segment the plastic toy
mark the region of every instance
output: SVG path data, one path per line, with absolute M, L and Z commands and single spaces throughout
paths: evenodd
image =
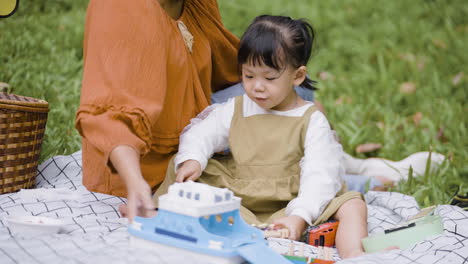
M 337 229 L 340 221 L 332 220 L 317 226 L 310 226 L 306 231 L 306 241 L 309 245 L 318 246 L 333 247 L 335 244 L 335 240 Z M 320 244 L 321 240 L 324 240 L 323 244 Z
M 279 229 L 276 230 L 271 228 L 272 229 L 267 229 L 263 230 L 265 239 L 266 238 L 280 238 L 287 239 L 289 236 L 289 229 L 285 228 Z
M 331 264 L 335 263 L 335 261 L 329 260 L 318 259 L 302 257 L 294 256 L 285 256 L 288 260 L 295 264 Z
M 291 263 L 282 256 L 269 248 L 261 230 L 255 228 L 249 225 L 241 218 L 239 210 L 241 198 L 233 196 L 232 191 L 214 187 L 204 184 L 189 181 L 182 183 L 175 183 L 169 187 L 168 193 L 159 197 L 159 210 L 157 215 L 152 218 L 136 217 L 133 222 L 128 228 L 133 244 L 148 246 L 152 248 L 165 248 L 176 247 L 178 253 L 184 250 L 185 254 L 194 255 L 199 259 L 203 258 L 205 263 L 241 263 L 247 261 L 253 264 L 268 263 Z
M 20 234 L 24 236 L 38 236 L 40 235 L 58 233 L 65 226 L 65 222 L 63 220 L 59 219 L 40 216 L 17 216 L 12 215 L 3 217 L 3 219 L 7 224 L 10 230 L 14 234 Z
M 325 247 L 321 246 L 317 247 L 318 251 L 317 254 L 318 254 L 317 258 L 305 257 L 303 253 L 304 253 L 304 244 L 302 243 L 298 245 L 300 246 L 298 255 L 294 255 L 294 246 L 295 248 L 294 242 L 291 241 L 287 255 L 283 255 L 284 257 L 290 261 L 295 264 L 331 264 L 336 262 L 334 261 L 333 260 L 332 253 L 332 248 L 328 247 Z

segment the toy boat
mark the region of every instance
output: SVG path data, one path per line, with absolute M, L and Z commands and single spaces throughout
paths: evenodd
M 209 263 L 224 263 L 228 264 L 241 263 L 247 261 L 253 264 L 268 263 L 292 263 L 268 247 L 267 241 L 263 238 L 263 232 L 247 224 L 242 218 L 239 211 L 241 199 L 233 195 L 233 192 L 225 188 L 223 189 L 196 182 L 189 181 L 182 183 L 175 183 L 169 187 L 168 193 L 159 197 L 159 210 L 157 216 L 150 218 L 136 217 L 128 229 L 132 239 L 132 243 L 154 248 L 159 246 L 169 250 L 173 247 L 177 248 L 178 255 L 181 249 L 185 254 L 197 256 L 198 261 L 202 256 Z

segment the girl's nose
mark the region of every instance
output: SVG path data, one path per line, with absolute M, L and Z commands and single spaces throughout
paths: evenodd
M 255 80 L 254 89 L 257 92 L 263 92 L 264 90 L 264 89 L 263 85 L 261 81 L 257 80 L 256 82 Z

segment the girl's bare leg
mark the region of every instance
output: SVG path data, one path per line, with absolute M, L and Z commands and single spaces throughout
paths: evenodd
M 367 225 L 367 207 L 364 201 L 360 199 L 351 199 L 343 204 L 334 215 L 334 219 L 340 221 L 336 236 L 336 247 L 340 256 L 344 259 L 359 256 L 365 254 L 361 242 L 362 239 L 368 236 Z

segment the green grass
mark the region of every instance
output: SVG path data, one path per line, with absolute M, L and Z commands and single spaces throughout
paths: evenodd
M 239 37 L 255 15 L 264 14 L 288 15 L 297 18 L 307 18 L 317 31 L 317 43 L 314 55 L 309 65 L 309 73 L 318 78 L 320 91 L 316 93 L 316 98 L 322 102 L 327 110 L 327 116 L 338 132 L 346 151 L 361 158 L 365 156 L 354 152 L 357 145 L 368 142 L 377 142 L 383 145 L 377 156 L 398 160 L 414 152 L 430 149 L 451 156 L 453 161 L 422 177 L 412 177 L 406 182 L 402 182 L 394 189 L 415 196 L 422 207 L 447 202 L 458 189 L 465 194 L 468 190 L 468 105 L 468 53 L 465 48 L 468 41 L 468 7 L 463 0 L 442 1 L 438 0 L 390 1 L 351 0 L 347 1 L 273 0 L 218 0 L 225 25 Z M 70 154 L 80 148 L 80 138 L 73 126 L 75 112 L 78 106 L 82 67 L 82 40 L 86 0 L 56 0 L 47 2 L 22 1 L 19 11 L 10 18 L 0 20 L 0 82 L 5 82 L 14 87 L 15 93 L 45 99 L 50 103 L 50 111 L 41 160 L 56 155 Z M 416 87 L 413 93 L 405 94 L 400 92 L 400 85 L 407 81 Z M 413 120 L 413 116 L 419 112 L 423 115 L 418 125 Z M 458 73 L 462 76 L 458 82 L 454 78 Z

